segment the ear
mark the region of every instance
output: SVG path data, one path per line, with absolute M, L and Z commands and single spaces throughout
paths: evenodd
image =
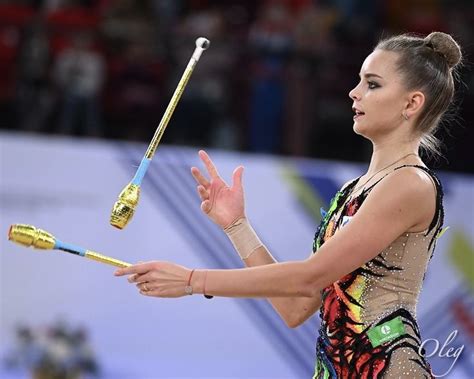
M 408 96 L 408 100 L 405 107 L 404 112 L 404 113 L 407 117 L 408 118 L 412 118 L 420 113 L 423 107 L 425 100 L 425 96 L 422 92 L 418 91 L 414 91 L 416 92 L 410 92 Z

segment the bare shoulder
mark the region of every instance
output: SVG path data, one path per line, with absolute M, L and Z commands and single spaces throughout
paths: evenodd
M 382 185 L 385 180 L 385 190 L 401 191 L 406 196 L 412 198 L 434 195 L 435 193 L 435 189 L 432 178 L 423 170 L 419 168 L 410 166 L 406 166 L 398 169 L 389 174 L 381 183 Z
M 426 172 L 419 168 L 413 167 L 403 167 L 392 172 L 385 178 L 372 190 L 367 199 L 372 198 L 370 202 L 376 205 L 380 206 L 391 204 L 398 209 L 404 209 L 404 213 L 412 215 L 413 222 L 410 227 L 409 231 L 416 231 L 428 227 L 434 215 L 436 208 L 436 189 L 431 178 Z
M 403 167 L 392 172 L 384 178 L 369 191 L 367 197 L 349 221 L 335 233 L 308 261 L 313 269 L 321 279 L 321 288 L 346 275 L 378 255 L 403 233 L 410 232 L 420 233 L 428 228 L 435 214 L 436 208 L 435 188 L 429 176 L 420 168 L 412 167 Z

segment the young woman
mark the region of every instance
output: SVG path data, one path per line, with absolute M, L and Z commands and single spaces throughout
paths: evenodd
M 426 167 L 418 154 L 421 147 L 434 149 L 434 133 L 454 94 L 453 71 L 461 59 L 461 51 L 457 43 L 447 34 L 435 32 L 424 38 L 401 35 L 382 40 L 364 62 L 360 72 L 360 83 L 348 93 L 353 103 L 354 131 L 373 142 L 373 152 L 367 173 L 345 184 L 337 193 L 316 232 L 312 256 L 306 260 L 277 263 L 255 234 L 245 215 L 242 181 L 243 166 L 234 170 L 232 187 L 226 186 L 208 155 L 203 150 L 199 153 L 209 173 L 209 180 L 195 167 L 191 171 L 197 182 L 202 210 L 227 233 L 247 268 L 231 270 L 193 270 L 168 262 L 149 262 L 118 270 L 116 276 L 130 274 L 129 281 L 136 284 L 142 295 L 160 297 L 178 297 L 195 293 L 231 297 L 266 297 L 289 327 L 299 326 L 319 308 L 322 321 L 317 342 L 315 378 L 418 378 L 433 377 L 421 348 L 421 338 L 416 319 L 416 305 L 427 266 L 443 223 L 442 188 L 437 176 Z

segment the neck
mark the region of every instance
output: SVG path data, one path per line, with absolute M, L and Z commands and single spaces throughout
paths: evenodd
M 383 143 L 373 144 L 373 151 L 370 162 L 369 167 L 367 171 L 367 175 L 373 175 L 373 174 L 401 158 L 405 156 L 405 158 L 400 160 L 395 166 L 397 166 L 407 162 L 412 162 L 420 159 L 414 155 L 418 155 L 419 145 L 419 141 L 409 141 L 404 143 Z M 415 154 L 413 155 L 406 156 L 409 154 Z

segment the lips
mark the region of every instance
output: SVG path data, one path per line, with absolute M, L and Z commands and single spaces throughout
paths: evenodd
M 352 109 L 355 114 L 353 118 L 355 120 L 359 118 L 364 115 L 365 115 L 365 112 L 364 112 L 359 109 L 355 107 L 352 107 Z

